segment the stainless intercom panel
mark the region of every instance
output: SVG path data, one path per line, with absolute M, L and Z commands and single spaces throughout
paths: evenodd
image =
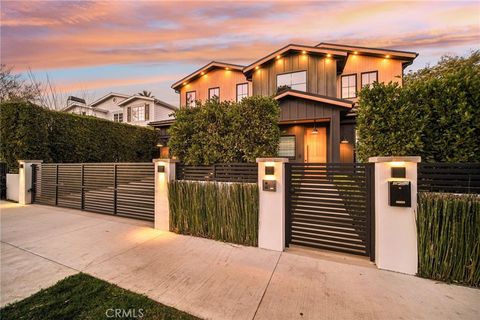
M 276 191 L 276 180 L 263 180 L 262 183 L 263 187 L 263 191 Z

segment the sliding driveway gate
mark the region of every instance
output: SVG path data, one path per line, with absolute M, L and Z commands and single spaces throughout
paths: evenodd
M 152 221 L 154 217 L 154 163 L 105 163 L 61 164 L 48 164 L 34 165 L 32 172 L 33 190 L 33 202 L 36 203 L 77 209 L 94 212 Z
M 356 163 L 344 164 L 286 163 L 286 245 L 293 244 L 368 256 L 374 261 L 374 169 L 373 164 L 362 164 Z

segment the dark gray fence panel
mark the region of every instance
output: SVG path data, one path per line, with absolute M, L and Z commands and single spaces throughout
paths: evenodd
M 258 183 L 258 167 L 257 163 L 228 163 L 226 164 L 216 164 L 208 166 L 192 166 L 181 164 L 176 165 L 176 180 L 182 180 L 207 181 L 232 182 Z
M 154 163 L 86 163 L 84 164 L 43 164 L 35 166 L 33 177 L 34 181 L 34 203 L 54 205 L 99 213 L 115 215 L 151 221 L 154 221 Z
M 438 192 L 476 194 L 480 194 L 480 163 L 419 163 L 418 168 L 418 192 Z

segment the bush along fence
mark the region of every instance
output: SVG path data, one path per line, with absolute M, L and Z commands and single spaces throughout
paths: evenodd
M 259 198 L 257 184 L 247 183 L 235 183 L 201 182 L 181 180 L 169 182 L 168 192 L 170 211 L 170 230 L 178 233 L 192 235 L 244 245 L 256 246 L 258 242 L 258 220 Z
M 480 287 L 480 195 L 474 195 L 439 193 L 425 193 L 421 192 L 418 197 L 417 227 L 418 233 L 418 275 L 426 278 Z
M 17 159 L 39 159 L 46 163 L 74 163 L 97 162 L 149 162 L 158 155 L 159 150 L 156 146 L 158 141 L 157 132 L 152 129 L 120 123 L 98 118 L 48 110 L 32 104 L 23 102 L 8 102 L 0 104 L 0 159 L 8 164 L 10 173 L 16 173 L 18 169 Z

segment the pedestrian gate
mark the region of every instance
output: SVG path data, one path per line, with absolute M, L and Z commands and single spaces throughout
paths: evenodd
M 374 169 L 373 164 L 367 164 L 351 163 L 347 164 L 327 163 L 286 163 L 286 246 L 293 244 L 368 256 L 374 261 Z
M 154 163 L 83 163 L 63 164 L 42 164 L 33 166 L 32 175 L 33 186 L 32 193 L 34 203 L 65 207 L 100 213 L 153 221 L 154 217 Z

